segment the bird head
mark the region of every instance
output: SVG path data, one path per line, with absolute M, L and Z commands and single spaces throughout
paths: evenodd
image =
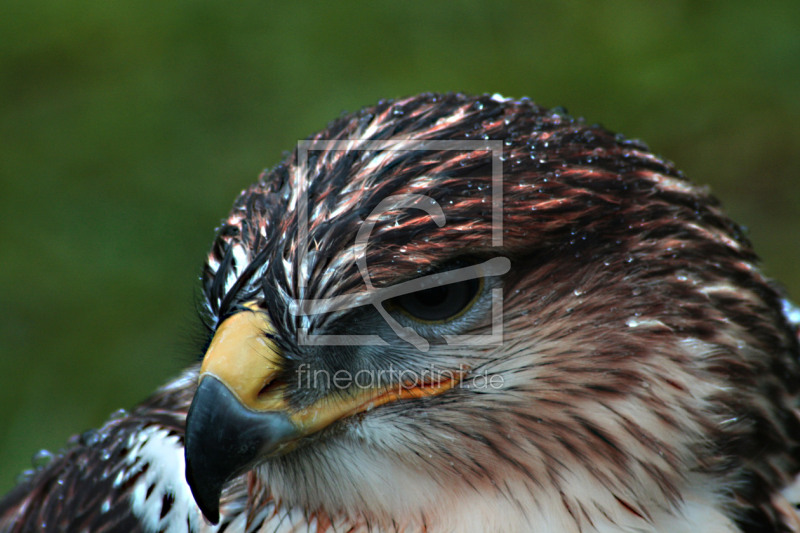
M 206 322 L 213 336 L 199 371 L 199 384 L 187 419 L 186 442 L 187 479 L 204 516 L 216 523 L 225 482 L 248 472 L 282 501 L 310 512 L 357 515 L 372 523 L 427 523 L 450 510 L 487 505 L 524 523 L 543 516 L 548 505 L 580 520 L 632 523 L 675 509 L 694 497 L 722 503 L 736 499 L 735 491 L 714 489 L 709 480 L 722 476 L 738 487 L 755 478 L 766 485 L 782 482 L 772 464 L 782 461 L 796 471 L 796 460 L 781 453 L 800 428 L 792 409 L 798 392 L 797 343 L 780 312 L 779 296 L 759 273 L 750 245 L 705 189 L 690 184 L 672 164 L 650 153 L 646 146 L 525 100 L 432 94 L 385 102 L 339 119 L 305 142 L 240 196 L 218 232 L 203 273 Z M 753 459 L 755 434 L 763 461 Z

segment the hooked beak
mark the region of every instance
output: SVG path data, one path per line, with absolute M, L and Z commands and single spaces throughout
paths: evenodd
M 284 366 L 283 355 L 274 340 L 276 332 L 267 315 L 255 302 L 248 302 L 243 309 L 220 324 L 204 358 L 199 375 L 199 384 L 187 416 L 185 442 L 186 478 L 198 506 L 206 518 L 213 524 L 219 523 L 219 501 L 225 483 L 249 470 L 266 459 L 286 453 L 294 449 L 298 440 L 320 430 L 338 420 L 396 400 L 441 394 L 457 384 L 460 376 L 431 383 L 400 384 L 394 387 L 364 388 L 323 398 L 306 407 L 292 407 L 287 400 L 288 383 L 275 380 Z

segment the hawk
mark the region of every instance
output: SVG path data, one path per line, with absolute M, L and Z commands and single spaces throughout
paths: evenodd
M 202 274 L 202 320 L 209 338 L 192 366 L 131 411 L 118 413 L 100 428 L 77 437 L 47 465 L 31 472 L 0 503 L 1 531 L 282 532 L 674 532 L 755 533 L 799 531 L 795 502 L 800 501 L 799 312 L 759 269 L 752 246 L 711 195 L 641 143 L 530 102 L 493 95 L 425 94 L 376 105 L 341 117 L 307 140 L 240 196 L 218 230 Z

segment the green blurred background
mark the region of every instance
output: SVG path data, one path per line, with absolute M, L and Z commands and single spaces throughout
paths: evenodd
M 304 3 L 126 0 L 114 2 L 5 0 L 0 7 L 0 367 L 0 493 L 5 491 L 39 448 L 59 448 L 71 434 L 101 424 L 111 410 L 132 406 L 199 354 L 192 353 L 193 296 L 199 269 L 216 227 L 238 192 L 297 143 L 341 113 L 386 98 L 426 91 L 499 92 L 508 96 L 529 96 L 545 106 L 565 105 L 571 112 L 648 142 L 655 151 L 673 159 L 694 180 L 711 185 L 735 219 L 747 226 L 768 271 L 800 299 L 800 171 L 800 1 L 650 2 L 621 0 L 604 2 L 400 2 L 396 1 Z

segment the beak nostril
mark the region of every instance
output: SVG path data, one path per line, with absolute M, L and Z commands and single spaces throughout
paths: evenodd
M 279 379 L 273 379 L 266 382 L 258 393 L 257 396 L 258 399 L 264 399 L 267 397 L 272 396 L 279 390 L 285 387 L 286 383 Z

